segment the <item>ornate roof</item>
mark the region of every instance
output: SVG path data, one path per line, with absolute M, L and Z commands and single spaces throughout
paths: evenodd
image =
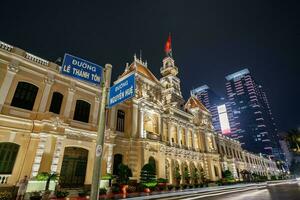
M 210 112 L 197 98 L 193 96 L 191 96 L 186 103 L 186 108 L 200 108 L 200 110 L 210 113 Z
M 154 82 L 160 83 L 159 81 L 148 68 L 146 65 L 146 63 L 139 63 L 142 61 L 138 61 L 136 60 L 128 67 L 126 67 L 126 69 L 123 74 L 118 78 L 120 78 L 130 73 L 131 72 L 136 70 L 137 73 Z

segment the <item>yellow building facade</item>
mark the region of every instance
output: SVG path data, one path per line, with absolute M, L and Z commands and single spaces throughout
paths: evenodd
M 101 95 L 98 87 L 60 74 L 60 66 L 52 62 L 45 60 L 16 47 L 0 41 L 0 184 L 15 185 L 25 174 L 32 178 L 40 172 L 56 172 L 60 174 L 62 187 L 78 187 L 91 184 L 95 150 L 95 144 L 100 104 L 99 99 Z M 167 178 L 171 184 L 175 182 L 175 168 L 182 174 L 185 169 L 191 172 L 196 169 L 204 171 L 206 178 L 215 181 L 221 178 L 221 172 L 227 169 L 231 170 L 236 178 L 241 178 L 240 173 L 244 169 L 264 175 L 276 175 L 280 172 L 273 161 L 250 153 L 243 150 L 238 142 L 218 134 L 214 132 L 209 111 L 192 95 L 186 102 L 182 97 L 180 85 L 180 80 L 177 76 L 180 68 L 176 67 L 174 59 L 168 56 L 163 59 L 160 79 L 154 76 L 147 64 L 134 56 L 133 63 L 126 65 L 124 71 L 114 83 L 118 82 L 130 75 L 135 73 L 136 83 L 135 97 L 107 110 L 106 115 L 105 143 L 103 151 L 102 174 L 116 174 L 118 165 L 122 163 L 128 165 L 133 173 L 132 179 L 139 180 L 140 171 L 144 164 L 150 162 L 154 164 L 158 178 Z

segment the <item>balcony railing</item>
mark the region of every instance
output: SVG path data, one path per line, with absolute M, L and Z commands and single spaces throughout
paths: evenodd
M 48 66 L 49 63 L 50 62 L 39 57 L 29 53 L 26 53 L 25 58 L 32 61 L 40 64 L 44 66 Z
M 0 48 L 10 52 L 13 48 L 14 47 L 6 43 L 0 41 Z
M 8 178 L 12 175 L 10 174 L 0 174 L 0 185 L 3 184 L 7 184 L 8 180 Z

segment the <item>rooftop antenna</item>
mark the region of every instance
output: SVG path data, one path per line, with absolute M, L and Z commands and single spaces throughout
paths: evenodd
M 142 63 L 142 50 L 140 48 L 140 60 Z

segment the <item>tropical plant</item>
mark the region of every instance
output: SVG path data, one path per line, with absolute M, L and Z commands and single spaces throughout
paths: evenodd
M 200 177 L 202 183 L 206 183 L 207 181 L 206 177 L 205 174 L 206 176 L 205 172 L 201 166 L 200 171 L 200 175 L 199 173 Z
M 51 179 L 52 180 L 58 180 L 59 177 L 57 173 L 53 172 L 40 172 L 36 177 L 37 180 L 40 181 L 46 181 L 45 191 L 48 191 L 49 189 Z
M 144 186 L 148 188 L 152 188 L 156 186 L 157 184 L 156 175 L 155 170 L 151 164 L 145 164 L 141 170 L 140 177 L 140 181 Z
M 286 139 L 288 142 L 290 146 L 290 148 L 293 152 L 298 153 L 300 153 L 300 129 L 292 129 L 288 131 L 287 132 Z
M 178 185 L 180 184 L 181 176 L 180 171 L 178 165 L 175 169 L 175 176 L 174 176 L 177 182 L 177 186 Z
M 185 166 L 183 174 L 183 179 L 185 180 L 186 184 L 189 184 L 190 176 L 187 166 L 186 168 Z
M 225 170 L 223 173 L 223 179 L 225 183 L 231 183 L 235 182 L 235 180 L 231 171 L 229 170 Z
M 118 179 L 121 184 L 128 184 L 130 176 L 131 178 L 132 176 L 132 172 L 130 168 L 128 166 L 121 163 L 118 167 L 119 173 Z
M 168 183 L 168 179 L 162 178 L 158 178 L 157 181 L 159 183 Z
M 193 182 L 193 184 L 197 184 L 200 177 L 200 175 L 197 169 L 198 168 L 194 168 L 191 173 L 191 179 Z

